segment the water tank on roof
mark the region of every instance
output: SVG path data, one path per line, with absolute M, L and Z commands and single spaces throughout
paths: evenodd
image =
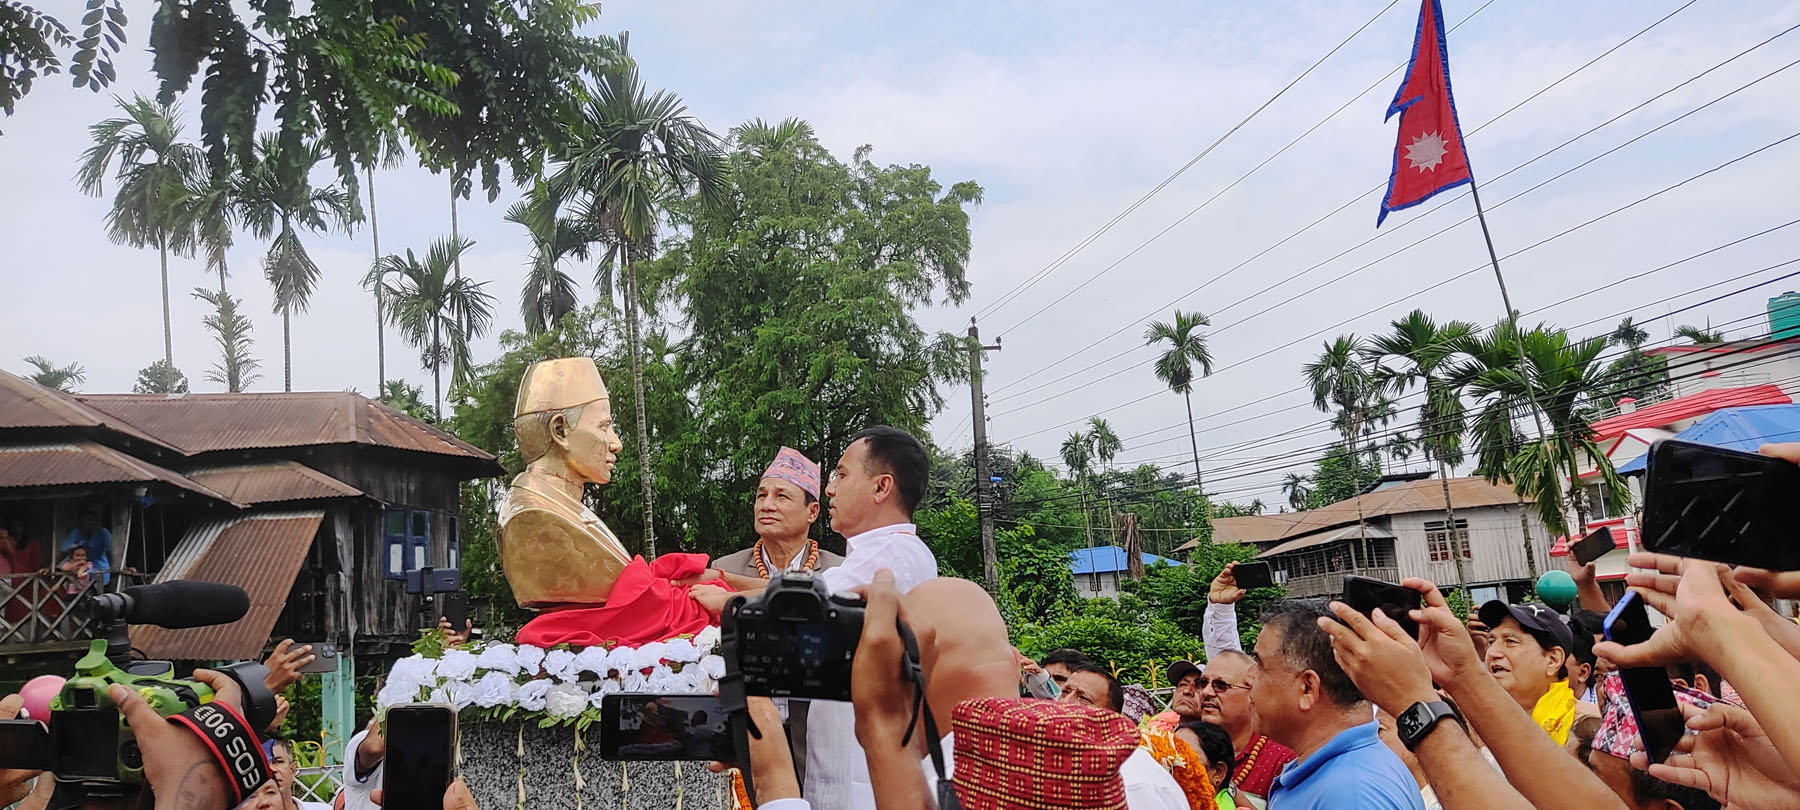
M 1771 339 L 1776 340 L 1791 338 L 1800 338 L 1800 293 L 1789 291 L 1768 300 L 1767 308 Z

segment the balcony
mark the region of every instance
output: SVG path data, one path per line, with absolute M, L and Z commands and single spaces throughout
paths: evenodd
M 1395 582 L 1399 580 L 1399 570 L 1394 567 L 1372 567 L 1354 571 L 1345 571 L 1333 573 L 1291 577 L 1283 584 L 1289 597 L 1340 597 L 1343 589 L 1343 576 L 1354 573 L 1361 576 Z
M 93 572 L 85 583 L 64 572 L 11 574 L 0 575 L 0 650 L 8 652 L 35 652 L 85 648 L 96 632 L 87 611 L 77 607 L 82 601 L 103 592 L 115 591 L 145 577 L 129 570 Z M 100 579 L 103 572 L 112 574 L 112 583 L 103 586 Z

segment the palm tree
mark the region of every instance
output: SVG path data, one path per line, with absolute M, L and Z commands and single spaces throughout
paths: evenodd
M 236 196 L 237 178 L 227 173 L 209 172 L 192 188 L 193 196 L 190 202 L 190 215 L 197 247 L 205 256 L 208 269 L 218 274 L 218 292 L 223 295 L 226 291 L 227 263 L 227 252 L 233 245 L 232 231 L 238 215 L 238 202 Z
M 30 375 L 31 380 L 41 386 L 62 391 L 74 391 L 75 387 L 85 382 L 85 368 L 79 363 L 72 363 L 66 366 L 59 367 L 40 354 L 24 358 L 25 362 L 30 364 L 37 370 Z
M 378 156 L 363 166 L 365 182 L 368 187 L 367 217 L 369 221 L 373 255 L 373 261 L 379 261 L 383 254 L 380 249 L 374 169 L 378 163 L 384 168 L 392 168 L 402 164 L 404 152 L 398 141 L 398 134 L 390 129 L 381 136 L 381 145 L 377 150 Z M 376 298 L 378 390 L 387 390 L 387 379 L 385 375 L 385 307 L 381 288 L 377 285 L 373 291 Z
M 259 238 L 274 237 L 263 263 L 265 276 L 274 290 L 274 311 L 282 315 L 283 339 L 284 391 L 292 391 L 291 336 L 291 315 L 305 312 L 319 277 L 319 270 L 302 245 L 296 225 L 316 233 L 336 228 L 347 231 L 358 215 L 353 197 L 339 186 L 314 187 L 310 180 L 311 169 L 326 157 L 316 144 L 291 144 L 275 133 L 261 135 L 255 146 L 256 161 L 241 176 L 237 191 L 238 207 L 246 226 Z
M 1303 376 L 1312 394 L 1315 407 L 1322 412 L 1334 413 L 1333 424 L 1339 431 L 1351 458 L 1352 486 L 1356 491 L 1359 531 L 1365 565 L 1369 551 L 1365 519 L 1362 511 L 1357 440 L 1370 420 L 1372 402 L 1379 393 L 1380 385 L 1363 362 L 1361 345 L 1354 335 L 1341 335 L 1333 341 L 1323 344 L 1324 350 L 1318 359 L 1303 366 Z
M 652 476 L 653 462 L 643 392 L 642 342 L 638 308 L 645 302 L 637 279 L 637 250 L 647 249 L 665 201 L 672 195 L 683 195 L 695 188 L 708 206 L 722 202 L 726 190 L 725 167 L 718 137 L 688 113 L 681 99 L 666 91 L 647 92 L 634 63 L 625 67 L 605 73 L 584 107 L 582 119 L 574 125 L 574 141 L 551 183 L 551 191 L 562 199 L 580 200 L 580 215 L 589 230 L 602 231 L 609 222 L 616 222 L 618 241 L 609 246 L 608 265 L 615 254 L 623 268 L 620 293 L 624 301 L 644 505 L 645 552 L 647 557 L 655 557 L 655 533 Z
M 523 226 L 530 236 L 532 249 L 528 272 L 521 292 L 520 309 L 528 334 L 538 334 L 552 329 L 577 306 L 576 286 L 572 278 L 560 269 L 559 264 L 564 258 L 587 259 L 590 245 L 595 239 L 592 233 L 581 228 L 578 220 L 557 216 L 558 201 L 550 195 L 547 187 L 541 183 L 534 185 L 528 197 L 513 204 L 505 214 L 505 221 Z
M 1568 496 L 1581 527 L 1587 526 L 1589 510 L 1580 472 L 1582 463 L 1595 463 L 1600 480 L 1600 496 L 1611 513 L 1624 510 L 1628 498 L 1610 462 L 1595 442 L 1591 425 L 1585 416 L 1592 392 L 1599 390 L 1607 373 L 1599 359 L 1609 342 L 1609 335 L 1573 341 L 1565 331 L 1539 326 L 1515 336 L 1504 322 L 1473 346 L 1468 391 L 1483 405 L 1473 425 L 1481 471 L 1493 481 L 1505 476 L 1520 495 L 1536 498 L 1540 518 L 1553 531 L 1569 536 L 1572 532 L 1561 491 L 1561 477 L 1566 473 L 1571 484 Z M 1515 405 L 1533 408 L 1542 416 L 1548 435 L 1521 442 L 1513 423 Z
M 181 139 L 180 108 L 136 96 L 130 102 L 115 99 L 125 116 L 106 120 L 88 128 L 94 145 L 84 152 L 77 175 L 80 190 L 91 196 L 101 196 L 109 171 L 118 188 L 106 218 L 107 235 L 113 242 L 134 247 L 154 247 L 159 251 L 163 318 L 164 368 L 173 369 L 171 316 L 168 286 L 168 255 L 171 249 L 184 256 L 193 250 L 194 232 L 191 207 L 197 180 L 205 174 L 205 159 L 199 147 Z
M 1649 333 L 1640 326 L 1636 325 L 1633 318 L 1625 317 L 1608 337 L 1611 343 L 1635 350 L 1641 347 L 1650 337 Z
M 1205 494 L 1192 412 L 1191 397 L 1195 363 L 1199 365 L 1202 376 L 1210 376 L 1213 369 L 1212 359 L 1205 334 L 1199 328 L 1210 325 L 1208 318 L 1200 312 L 1185 312 L 1175 310 L 1173 322 L 1152 322 L 1145 334 L 1146 345 L 1165 343 L 1169 346 L 1158 358 L 1153 369 L 1155 376 L 1171 390 L 1184 396 L 1186 407 L 1194 467 L 1196 491 Z
M 1087 479 L 1095 454 L 1092 432 L 1070 432 L 1060 447 L 1062 461 L 1076 480 L 1076 485 L 1079 493 L 1088 547 L 1091 556 L 1095 547 L 1090 514 L 1087 504 Z M 1095 590 L 1100 586 L 1097 566 L 1090 579 Z
M 441 239 L 434 241 L 422 261 L 410 248 L 404 256 L 388 255 L 377 261 L 364 280 L 364 285 L 379 286 L 388 307 L 387 318 L 421 354 L 423 368 L 432 370 L 434 387 L 434 412 L 441 421 L 441 370 L 446 363 L 469 364 L 469 339 L 485 334 L 491 323 L 493 298 L 482 289 L 486 283 L 453 277 L 457 258 L 473 244 L 465 240 Z
M 1674 331 L 1675 336 L 1687 338 L 1695 345 L 1713 345 L 1725 342 L 1724 332 L 1711 330 L 1709 320 L 1707 327 L 1703 328 L 1690 325 L 1680 325 Z
M 204 318 L 203 325 L 212 333 L 220 351 L 220 359 L 205 376 L 209 381 L 225 385 L 228 392 L 239 393 L 259 379 L 260 362 L 252 356 L 254 345 L 251 322 L 237 311 L 240 301 L 224 292 L 196 288 L 192 295 L 212 306 L 215 311 Z
M 1449 321 L 1439 326 L 1425 311 L 1417 309 L 1392 324 L 1393 332 L 1370 339 L 1366 351 L 1378 379 L 1396 395 L 1403 395 L 1416 384 L 1424 389 L 1425 400 L 1419 409 L 1417 426 L 1419 447 L 1427 461 L 1437 461 L 1442 486 L 1450 553 L 1455 565 L 1458 589 L 1466 583 L 1461 541 L 1448 482 L 1451 468 L 1463 460 L 1462 438 L 1466 428 L 1466 409 L 1452 375 L 1455 359 L 1469 348 L 1477 327 L 1465 321 Z
M 1288 499 L 1289 505 L 1296 511 L 1305 511 L 1311 495 L 1308 478 L 1298 473 L 1290 472 L 1285 475 L 1282 485 L 1282 492 Z

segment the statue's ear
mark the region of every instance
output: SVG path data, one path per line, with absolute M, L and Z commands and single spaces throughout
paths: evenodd
M 570 430 L 568 418 L 565 412 L 555 412 L 550 418 L 547 426 L 549 439 L 558 446 L 566 446 Z

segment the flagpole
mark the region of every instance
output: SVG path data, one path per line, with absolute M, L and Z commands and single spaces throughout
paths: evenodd
M 1512 330 L 1521 365 L 1520 373 L 1530 404 L 1530 410 L 1541 441 L 1548 441 L 1550 437 L 1545 428 L 1542 417 L 1536 405 L 1536 394 L 1531 372 L 1525 367 L 1526 355 L 1522 333 L 1517 324 L 1517 313 L 1510 301 L 1510 297 L 1493 242 L 1477 187 L 1471 173 L 1469 183 L 1478 218 L 1505 311 L 1507 321 Z M 1562 507 L 1559 473 L 1547 476 L 1550 483 L 1552 495 L 1556 500 L 1559 514 L 1567 521 L 1567 513 Z M 1528 561 L 1533 561 L 1534 555 L 1530 553 L 1530 538 L 1526 537 Z M 1571 488 L 1579 486 L 1579 482 L 1571 480 Z M 1535 565 L 1530 565 L 1531 572 L 1535 578 Z M 1571 530 L 1566 536 L 1572 538 L 1575 532 Z M 1456 528 L 1450 527 L 1453 537 Z

